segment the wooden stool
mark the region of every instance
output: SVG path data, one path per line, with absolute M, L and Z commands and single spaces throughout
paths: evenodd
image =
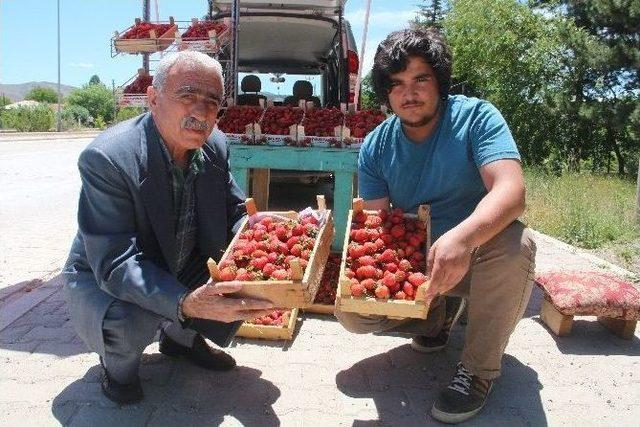
M 597 316 L 597 321 L 620 337 L 626 339 L 633 339 L 637 321 L 640 317 L 640 293 L 632 284 L 613 275 L 595 271 L 574 271 L 572 272 L 552 272 L 541 275 L 536 278 L 536 283 L 545 293 L 540 315 L 542 321 L 558 336 L 567 335 L 571 330 L 574 315 Z

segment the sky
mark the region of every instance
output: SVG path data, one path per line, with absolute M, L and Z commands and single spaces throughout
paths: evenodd
M 109 87 L 113 81 L 118 87 L 135 75 L 142 62 L 142 56 L 123 54 L 111 57 L 110 40 L 116 30 L 122 31 L 132 24 L 135 18 L 142 16 L 142 0 L 60 0 L 61 83 L 78 87 L 88 82 L 91 76 L 95 74 Z M 0 0 L 0 83 L 11 84 L 39 81 L 57 82 L 57 0 Z M 364 74 L 370 70 L 373 55 L 378 44 L 390 32 L 407 26 L 408 21 L 413 18 L 419 0 L 372 0 L 371 11 L 363 69 Z M 181 22 L 206 14 L 207 4 L 206 0 L 151 0 L 151 19 L 155 20 L 155 5 L 157 1 L 160 20 L 168 20 L 169 15 Z M 350 21 L 359 52 L 361 48 L 366 0 L 348 0 L 344 16 Z M 294 79 L 288 79 L 286 83 L 278 88 L 263 85 L 262 91 L 289 93 Z M 151 58 L 160 58 L 157 53 Z

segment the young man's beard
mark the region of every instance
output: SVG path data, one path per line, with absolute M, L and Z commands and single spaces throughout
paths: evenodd
M 440 110 L 441 106 L 441 102 L 438 103 L 434 112 L 425 114 L 422 118 L 415 121 L 408 121 L 403 119 L 399 116 L 401 122 L 404 126 L 411 127 L 422 127 L 428 125 L 431 121 L 436 119 Z

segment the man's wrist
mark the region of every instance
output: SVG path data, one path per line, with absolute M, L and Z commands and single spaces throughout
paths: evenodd
M 189 295 L 190 291 L 187 291 L 183 293 L 178 302 L 177 313 L 177 317 L 180 322 L 183 323 L 187 322 L 190 319 L 184 315 L 183 310 L 183 304 L 187 296 Z

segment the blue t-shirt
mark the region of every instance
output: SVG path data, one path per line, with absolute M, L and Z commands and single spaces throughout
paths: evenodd
M 481 166 L 500 159 L 520 159 L 519 153 L 508 126 L 499 111 L 489 102 L 459 95 L 449 96 L 445 109 L 437 128 L 429 138 L 420 144 L 413 143 L 405 136 L 400 120 L 395 116 L 388 118 L 367 136 L 360 150 L 358 163 L 359 189 L 360 196 L 366 200 L 389 197 L 392 206 L 401 208 L 406 212 L 416 212 L 419 204 L 427 204 L 431 206 L 433 241 L 460 223 L 470 215 L 487 192 L 479 172 Z

